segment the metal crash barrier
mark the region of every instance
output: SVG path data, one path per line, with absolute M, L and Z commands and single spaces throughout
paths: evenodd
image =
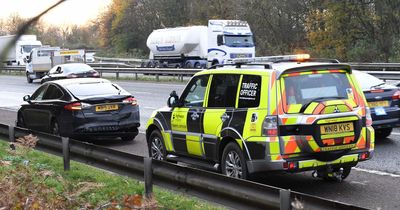
M 189 167 L 185 167 L 163 161 L 151 160 L 147 158 L 106 148 L 89 143 L 74 140 L 12 126 L 0 124 L 0 135 L 11 142 L 16 138 L 30 134 L 37 136 L 39 140 L 36 145 L 36 149 L 59 156 L 63 157 L 65 170 L 75 170 L 69 167 L 69 163 L 70 159 L 140 180 L 145 180 L 145 196 L 150 196 L 152 192 L 152 187 L 153 183 L 159 186 L 189 194 L 236 209 L 280 209 L 284 210 L 295 209 L 300 206 L 304 209 L 314 210 L 325 209 L 363 209 L 363 208 L 306 194 L 244 180 L 232 178 L 219 174 Z

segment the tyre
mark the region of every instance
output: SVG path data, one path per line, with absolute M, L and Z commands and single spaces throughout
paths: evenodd
M 29 73 L 26 73 L 27 81 L 28 83 L 32 83 L 33 81 L 34 80 L 29 77 Z
M 125 136 L 121 136 L 122 141 L 133 141 L 137 135 L 127 135 Z
M 185 64 L 185 68 L 188 68 L 189 69 L 193 67 L 192 64 L 193 63 L 188 62 L 186 63 Z
M 200 69 L 202 67 L 200 63 L 198 62 L 196 62 L 194 66 L 195 69 Z
M 222 157 L 221 160 L 221 173 L 227 176 L 242 179 L 246 179 L 248 178 L 248 174 L 246 162 L 242 151 L 236 143 L 232 142 L 227 144 L 223 151 Z
M 56 120 L 52 120 L 54 121 L 51 123 L 51 131 L 50 131 L 53 135 L 60 136 L 59 124 L 58 123 Z
M 317 173 L 319 175 L 316 175 L 326 181 L 333 182 L 340 182 L 347 178 L 351 171 L 351 167 L 336 167 L 338 168 L 334 168 L 331 172 L 329 172 L 325 169 L 326 170 L 318 170 Z
M 163 138 L 159 130 L 154 130 L 150 135 L 149 141 L 148 142 L 149 152 L 149 156 L 157 160 L 166 160 L 166 151 Z
M 393 129 L 394 128 L 379 128 L 381 129 L 376 129 L 375 132 L 376 139 L 384 139 L 388 137 L 391 133 Z
M 16 126 L 24 128 L 26 127 L 24 119 L 21 113 L 18 113 Z

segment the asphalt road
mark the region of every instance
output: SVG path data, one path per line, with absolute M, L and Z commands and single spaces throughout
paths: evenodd
M 375 154 L 372 160 L 360 163 L 357 167 L 353 169 L 349 177 L 343 183 L 331 183 L 312 178 L 310 172 L 294 174 L 270 174 L 258 177 L 255 181 L 279 187 L 353 204 L 367 208 L 374 209 L 400 209 L 400 129 L 395 129 L 392 135 L 385 139 L 377 140 Z M 130 81 L 117 81 L 117 83 L 130 92 L 137 98 L 140 105 L 141 115 L 141 124 L 140 133 L 133 142 L 125 142 L 115 139 L 107 139 L 95 142 L 98 144 L 122 151 L 144 156 L 147 155 L 147 147 L 143 133 L 145 128 L 146 123 L 153 110 L 166 105 L 166 101 L 171 91 L 176 89 L 179 94 L 182 90 L 185 84 L 161 83 Z M 0 75 L 0 123 L 9 124 L 14 124 L 16 117 L 16 111 L 23 102 L 22 97 L 33 92 L 39 85 L 38 83 L 28 84 L 24 77 Z

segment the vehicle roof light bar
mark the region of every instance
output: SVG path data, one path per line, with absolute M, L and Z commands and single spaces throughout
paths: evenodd
M 272 56 L 259 57 L 251 58 L 237 58 L 232 60 L 232 63 L 242 63 L 261 62 L 272 62 L 272 63 L 288 61 L 295 61 L 300 62 L 305 61 L 310 59 L 310 55 L 308 54 L 294 54 L 296 55 L 292 55 Z

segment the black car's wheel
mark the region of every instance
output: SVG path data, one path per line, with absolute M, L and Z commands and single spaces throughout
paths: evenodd
M 149 141 L 149 154 L 153 159 L 162 160 L 166 160 L 166 151 L 163 138 L 159 130 L 155 130 L 151 133 Z
M 334 168 L 333 170 L 329 172 L 325 170 L 319 170 L 317 171 L 318 177 L 322 178 L 323 180 L 332 182 L 336 181 L 340 182 L 347 178 L 351 171 L 351 167 L 337 167 L 339 168 Z
M 393 129 L 394 128 L 379 128 L 381 129 L 376 129 L 375 132 L 376 139 L 384 139 L 388 137 L 391 133 Z
M 55 120 L 53 120 L 51 124 L 51 133 L 54 135 L 58 136 L 60 135 L 59 126 L 58 122 Z
M 221 160 L 221 170 L 222 174 L 232 177 L 244 179 L 248 179 L 248 173 L 246 164 L 245 159 L 243 153 L 237 144 L 233 142 L 229 143 L 228 143 L 224 149 Z
M 24 128 L 26 127 L 24 119 L 21 113 L 19 111 L 17 119 L 16 126 Z
M 30 83 L 34 82 L 33 81 L 29 76 L 29 73 L 26 73 L 27 82 Z
M 137 135 L 124 135 L 126 136 L 121 136 L 122 141 L 133 141 Z

